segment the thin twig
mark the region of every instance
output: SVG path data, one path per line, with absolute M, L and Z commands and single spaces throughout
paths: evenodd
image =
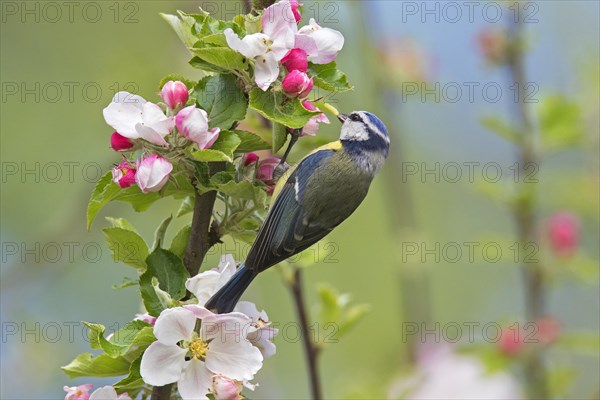
M 521 21 L 517 21 L 511 27 L 512 47 L 509 53 L 508 65 L 511 76 L 517 88 L 519 96 L 515 111 L 518 117 L 522 134 L 520 145 L 520 179 L 526 176 L 527 170 L 537 160 L 534 149 L 534 130 L 531 116 L 525 101 L 526 93 L 522 86 L 526 81 L 524 65 L 522 41 L 523 37 Z M 525 286 L 525 307 L 527 320 L 534 322 L 544 316 L 544 280 L 542 264 L 537 263 L 531 264 L 523 263 L 522 268 Z M 514 207 L 514 214 L 517 225 L 520 245 L 525 246 L 535 240 L 535 192 L 529 183 L 521 182 L 525 200 Z M 538 399 L 543 399 L 548 397 L 546 376 L 540 348 L 534 348 L 525 361 L 525 372 L 531 398 Z
M 318 368 L 318 363 L 319 349 L 312 339 L 302 285 L 302 279 L 301 268 L 294 267 L 293 281 L 289 285 L 293 298 L 300 325 L 301 335 L 303 342 L 307 364 L 309 375 L 312 399 L 317 400 L 322 399 L 322 395 L 320 379 Z

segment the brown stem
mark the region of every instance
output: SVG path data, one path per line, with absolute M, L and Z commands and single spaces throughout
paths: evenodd
M 219 241 L 219 235 L 211 230 L 211 225 L 212 214 L 217 194 L 216 190 L 200 194 L 196 191 L 194 208 L 190 235 L 183 261 L 186 268 L 191 276 L 195 276 L 198 272 L 208 250 Z M 169 384 L 161 387 L 154 387 L 152 391 L 151 400 L 169 400 L 172 394 L 173 384 Z M 212 175 L 225 169 L 225 163 L 219 162 L 209 164 L 210 175 Z
M 289 285 L 293 298 L 300 325 L 301 335 L 303 342 L 307 364 L 309 375 L 312 399 L 317 400 L 322 399 L 322 395 L 321 386 L 318 368 L 318 363 L 319 349 L 312 339 L 303 291 L 302 282 L 301 268 L 295 267 L 294 273 L 293 282 Z
M 515 111 L 518 117 L 522 134 L 520 145 L 519 167 L 520 173 L 519 178 L 523 179 L 526 175 L 529 165 L 537 161 L 534 148 L 534 130 L 531 116 L 527 107 L 523 85 L 526 81 L 522 45 L 522 27 L 520 21 L 511 26 L 512 45 L 509 51 L 508 64 L 511 77 L 517 88 L 519 96 Z M 524 262 L 522 268 L 525 287 L 525 301 L 526 317 L 528 321 L 535 322 L 545 315 L 544 299 L 545 298 L 543 268 L 539 262 L 529 264 Z M 514 207 L 514 215 L 517 224 L 521 249 L 529 243 L 534 242 L 536 238 L 535 225 L 535 191 L 531 184 L 520 181 L 522 188 L 522 200 Z M 531 399 L 543 399 L 548 397 L 548 389 L 541 349 L 535 347 L 525 360 L 525 373 Z

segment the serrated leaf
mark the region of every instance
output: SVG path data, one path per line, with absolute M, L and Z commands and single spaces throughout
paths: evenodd
M 138 234 L 133 231 L 120 228 L 105 228 L 103 230 L 108 246 L 112 253 L 113 261 L 122 262 L 135 268 L 142 272 L 146 270 L 146 265 L 145 261 L 148 254 L 148 249 L 146 243 Z
M 97 183 L 93 191 L 87 207 L 87 229 L 89 230 L 93 221 L 100 210 L 110 201 L 116 196 L 121 189 L 118 185 L 114 184 L 112 177 L 112 172 L 108 171 Z
M 188 224 L 181 229 L 175 236 L 173 239 L 169 250 L 183 260 L 188 243 L 191 230 L 191 224 Z
M 181 259 L 170 251 L 159 248 L 153 251 L 146 260 L 148 267 L 148 271 L 150 271 L 153 277 L 157 278 L 159 282 L 159 287 L 170 295 L 173 299 L 178 300 L 184 297 L 186 293 L 185 282 L 189 277 L 189 273 L 183 264 Z
M 245 118 L 247 109 L 247 100 L 243 92 L 238 86 L 236 76 L 231 74 L 217 74 L 219 75 L 210 76 L 203 78 L 196 86 L 194 90 L 198 106 L 207 112 L 209 121 L 209 128 L 219 127 L 224 130 L 230 129 L 236 121 L 240 121 Z
M 193 211 L 194 205 L 194 197 L 190 196 L 187 196 L 182 202 L 176 214 L 177 219 L 178 218 L 189 213 Z
M 113 377 L 128 374 L 130 363 L 125 357 L 119 357 L 113 358 L 105 354 L 101 354 L 95 357 L 90 353 L 82 353 L 67 365 L 60 368 L 72 379 L 80 377 Z
M 119 228 L 132 231 L 136 233 L 138 232 L 136 230 L 130 222 L 123 218 L 104 217 L 110 224 L 111 222 L 112 227 Z
M 269 120 L 291 128 L 302 128 L 311 118 L 319 113 L 309 111 L 303 107 L 299 99 L 285 98 L 281 92 L 275 93 L 269 90 L 265 92 L 258 88 L 254 88 L 249 92 L 250 101 L 249 106 Z
M 287 132 L 286 127 L 279 123 L 273 123 L 272 130 L 272 152 L 275 153 L 281 149 L 287 140 Z
M 236 70 L 246 70 L 248 66 L 248 60 L 242 55 L 236 51 L 231 49 L 228 47 L 209 47 L 199 48 L 193 47 L 189 49 L 193 55 L 210 64 L 229 71 Z
M 141 377 L 140 368 L 142 356 L 141 356 L 131 363 L 129 370 L 129 374 L 124 378 L 112 385 L 119 394 L 120 394 L 126 391 L 131 398 L 137 398 L 137 391 L 143 387 L 145 383 Z
M 154 241 L 152 247 L 153 251 L 162 246 L 166 232 L 167 229 L 173 217 L 171 214 L 170 216 L 164 219 L 158 227 L 154 235 Z
M 345 92 L 353 89 L 353 87 L 348 83 L 346 74 L 337 68 L 336 61 L 326 64 L 310 64 L 310 75 L 313 76 L 314 85 L 331 92 Z
M 257 134 L 251 132 L 240 130 L 234 130 L 235 134 L 241 139 L 241 143 L 236 150 L 237 153 L 245 153 L 254 151 L 265 150 L 271 149 L 271 144 L 263 139 L 262 137 Z
M 211 162 L 222 161 L 233 162 L 233 154 L 234 152 L 241 142 L 241 140 L 234 132 L 228 131 L 223 131 L 219 133 L 219 137 L 215 143 L 209 149 L 193 151 L 191 155 L 196 161 Z
M 202 70 L 207 72 L 222 73 L 227 73 L 228 71 L 227 69 L 218 67 L 198 57 L 193 57 L 189 62 L 190 65 L 194 68 Z
M 188 48 L 193 46 L 195 42 L 197 42 L 198 38 L 192 34 L 192 28 L 195 23 L 195 19 L 184 14 L 180 13 L 179 17 L 174 15 L 166 14 L 161 13 L 161 15 L 173 29 L 177 35 L 184 44 Z

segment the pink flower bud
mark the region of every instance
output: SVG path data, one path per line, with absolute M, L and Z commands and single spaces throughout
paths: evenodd
M 296 70 L 292 70 L 284 79 L 282 83 L 283 89 L 285 92 L 292 96 L 303 98 L 308 96 L 313 87 L 313 79 L 308 77 L 306 73 Z
M 555 342 L 558 337 L 560 333 L 560 324 L 555 318 L 549 317 L 545 317 L 536 321 L 537 329 L 536 338 L 541 345 L 546 346 Z
M 240 400 L 244 397 L 241 396 L 242 383 L 221 375 L 214 375 L 213 378 L 213 383 L 212 392 L 214 395 L 216 400 Z
M 185 84 L 179 81 L 168 81 L 163 87 L 161 92 L 161 96 L 166 105 L 171 109 L 176 109 L 185 106 L 189 98 L 189 94 L 188 89 Z
M 116 151 L 124 151 L 132 149 L 134 147 L 134 143 L 129 139 L 121 135 L 117 132 L 114 132 L 111 136 L 111 147 Z
M 135 175 L 135 181 L 138 186 L 144 193 L 151 192 L 157 192 L 166 184 L 168 180 L 173 167 L 169 161 L 155 154 L 154 154 L 137 161 L 137 171 Z
M 256 175 L 256 178 L 260 180 L 268 186 L 268 192 L 270 195 L 273 191 L 276 182 L 273 175 L 276 168 L 280 164 L 280 159 L 277 157 L 270 157 L 262 160 L 259 163 Z
M 480 52 L 486 60 L 489 63 L 493 65 L 499 65 L 505 62 L 508 58 L 509 44 L 505 30 L 494 30 L 488 29 L 480 32 L 477 37 L 477 42 Z
M 63 386 L 63 390 L 67 393 L 64 400 L 88 400 L 90 396 L 89 390 L 90 392 L 94 386 L 91 384 L 84 384 L 74 387 Z
M 561 212 L 553 215 L 549 220 L 547 229 L 552 249 L 557 255 L 562 257 L 571 256 L 577 248 L 579 239 L 579 221 L 576 216 L 569 212 Z
M 303 5 L 301 2 L 300 4 L 298 0 L 290 0 L 290 3 L 294 17 L 295 17 L 296 23 L 298 23 L 300 22 L 302 18 L 300 13 L 298 9 L 298 7 L 302 7 Z
M 287 53 L 281 61 L 281 62 L 286 68 L 288 72 L 296 70 L 303 72 L 305 72 L 308 70 L 308 66 L 307 53 L 302 49 L 298 48 L 294 48 Z
M 242 158 L 242 161 L 244 166 L 248 166 L 251 165 L 255 163 L 259 160 L 259 156 L 255 153 L 251 152 L 247 153 L 246 152 Z
M 193 105 L 180 110 L 176 117 L 176 125 L 180 134 L 189 140 L 195 142 L 198 146 L 199 149 L 207 149 L 211 147 L 218 138 L 220 130 L 219 128 L 214 128 L 209 130 L 207 112 Z
M 114 182 L 118 184 L 122 188 L 127 188 L 131 186 L 135 183 L 136 169 L 131 166 L 125 161 L 118 165 L 114 167 L 112 171 L 112 178 Z

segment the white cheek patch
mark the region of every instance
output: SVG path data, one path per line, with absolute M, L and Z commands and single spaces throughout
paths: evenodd
M 341 140 L 360 141 L 365 141 L 369 139 L 369 133 L 365 125 L 361 122 L 351 122 L 343 125 L 340 138 Z

